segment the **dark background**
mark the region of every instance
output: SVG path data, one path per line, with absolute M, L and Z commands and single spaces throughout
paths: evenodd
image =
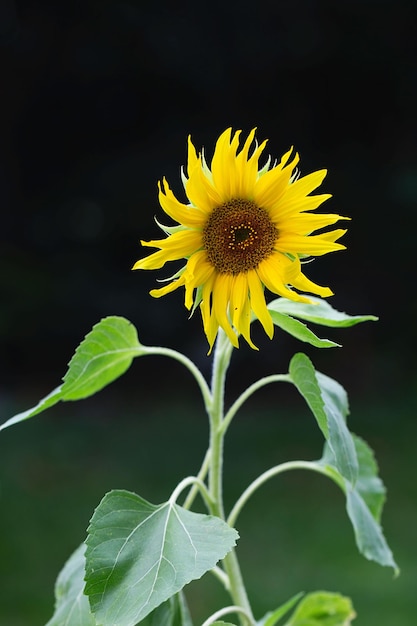
M 197 352 L 206 347 L 197 320 L 190 326 L 179 292 L 158 302 L 147 295 L 150 288 L 172 271 L 130 273 L 133 262 L 148 251 L 141 249 L 138 240 L 161 236 L 152 218 L 164 218 L 157 201 L 156 181 L 165 175 L 181 198 L 180 166 L 186 162 L 186 142 L 188 134 L 210 154 L 219 133 L 229 126 L 247 131 L 257 125 L 259 138 L 269 137 L 268 152 L 277 158 L 293 144 L 301 155 L 302 174 L 327 166 L 329 173 L 322 188 L 334 196 L 324 209 L 352 217 L 345 241 L 349 251 L 322 258 L 308 268 L 310 276 L 334 289 L 333 305 L 353 313 L 375 313 L 382 319 L 377 329 L 368 325 L 356 342 L 355 357 L 373 360 L 372 365 L 400 381 L 413 364 L 411 344 L 416 338 L 414 213 L 417 195 L 417 122 L 416 11 L 414 2 L 320 1 L 243 3 L 215 2 L 208 4 L 98 1 L 70 2 L 7 2 L 0 20 L 3 55 L 2 89 L 3 93 L 1 192 L 2 209 L 0 281 L 1 287 L 0 335 L 6 385 L 14 387 L 21 375 L 35 372 L 44 381 L 46 371 L 61 371 L 77 343 L 98 319 L 109 314 L 125 315 L 138 326 L 143 343 L 159 342 L 179 346 L 199 343 Z M 279 341 L 263 350 L 276 356 Z
M 378 400 L 386 409 L 388 441 L 398 429 L 398 399 L 405 421 L 414 419 L 415 360 L 417 300 L 415 286 L 415 216 L 417 197 L 417 123 L 416 4 L 410 0 L 267 1 L 259 2 L 214 1 L 210 3 L 117 1 L 4 1 L 0 6 L 0 40 L 2 56 L 0 133 L 1 139 L 0 320 L 2 420 L 32 404 L 58 384 L 76 345 L 100 318 L 112 314 L 127 316 L 137 327 L 144 344 L 159 343 L 182 349 L 209 372 L 205 341 L 198 314 L 189 322 L 180 292 L 155 301 L 147 294 L 157 280 L 174 272 L 130 272 L 131 265 L 144 253 L 138 241 L 161 236 L 153 217 L 164 218 L 157 201 L 157 181 L 164 175 L 181 198 L 180 166 L 185 163 L 187 134 L 210 155 L 217 137 L 228 126 L 247 132 L 256 125 L 259 139 L 269 138 L 267 152 L 278 158 L 293 144 L 300 153 L 302 174 L 326 167 L 330 171 L 321 189 L 334 195 L 324 209 L 351 217 L 344 252 L 322 257 L 308 267 L 309 277 L 334 289 L 333 306 L 351 313 L 379 314 L 380 322 L 337 332 L 318 331 L 344 344 L 343 350 L 305 350 L 323 371 L 339 379 L 352 391 L 353 403 L 362 408 Z M 230 378 L 236 389 L 262 374 L 286 370 L 290 356 L 301 346 L 278 332 L 272 343 L 254 328 L 259 354 L 242 345 L 235 358 L 238 369 Z M 137 388 L 149 398 L 166 393 L 180 403 L 185 400 L 182 374 L 170 364 L 151 359 L 117 384 L 126 398 Z M 380 428 L 377 417 L 372 434 Z

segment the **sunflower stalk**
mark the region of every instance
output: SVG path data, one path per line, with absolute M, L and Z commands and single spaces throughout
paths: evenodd
M 225 520 L 223 496 L 223 458 L 225 430 L 222 426 L 224 419 L 224 401 L 226 376 L 233 350 L 233 346 L 224 331 L 220 329 L 216 341 L 214 355 L 211 385 L 212 395 L 212 405 L 209 411 L 210 431 L 210 449 L 209 472 L 208 478 L 209 482 L 209 491 L 212 501 L 212 509 L 217 516 Z M 238 559 L 235 550 L 233 549 L 224 557 L 223 564 L 228 577 L 228 590 L 234 603 L 242 609 L 239 613 L 239 619 L 242 626 L 252 626 L 255 622 L 244 583 Z

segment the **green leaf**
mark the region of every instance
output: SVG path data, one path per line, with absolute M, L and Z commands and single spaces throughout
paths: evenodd
M 279 607 L 279 608 L 272 612 L 268 612 L 258 623 L 257 621 L 257 626 L 275 626 L 280 619 L 298 602 L 304 593 L 300 592 L 287 601 L 287 602 Z
M 356 615 L 350 599 L 339 594 L 322 591 L 308 594 L 298 605 L 289 621 L 286 624 L 286 626 L 349 626 Z
M 39 402 L 35 407 L 14 416 L 0 426 L 0 430 L 27 419 L 51 407 L 60 401 L 67 401 L 85 398 L 94 394 L 119 377 L 129 368 L 134 357 L 144 354 L 143 348 L 138 340 L 135 327 L 123 317 L 112 316 L 103 319 L 88 333 L 77 349 L 69 364 L 68 370 L 64 377 L 63 384 Z
M 55 598 L 56 598 L 54 615 L 48 622 L 46 626 L 96 626 L 96 621 L 91 613 L 87 596 L 84 594 L 85 550 L 85 546 L 83 543 L 71 556 L 64 566 L 57 579 L 55 587 Z
M 378 522 L 373 516 L 359 492 L 353 489 L 348 489 L 346 494 L 347 500 L 347 511 L 353 526 L 357 545 L 360 551 L 367 559 L 375 561 L 384 566 L 393 567 L 397 575 L 399 570 L 395 562 L 391 551 L 387 544 L 383 534 L 382 529 Z
M 8 427 L 32 417 L 39 413 L 40 413 L 56 404 L 63 399 L 62 394 L 62 386 L 59 386 L 44 398 L 34 407 L 30 409 L 15 415 L 2 424 L 0 426 L 0 431 Z
M 210 569 L 232 549 L 238 537 L 238 533 L 219 518 L 191 512 L 169 501 L 156 507 L 133 493 L 125 491 L 112 491 L 105 496 L 93 515 L 88 532 L 86 558 L 86 582 L 85 593 L 89 596 L 91 609 L 99 623 L 104 625 L 133 626 L 170 597 L 178 592 L 190 581 L 199 578 Z
M 378 466 L 372 450 L 364 440 L 354 435 L 354 440 L 359 463 L 359 474 L 356 486 L 357 491 L 359 492 L 375 519 L 379 522 L 386 497 L 386 490 L 384 485 L 378 474 Z
M 330 304 L 325 300 L 315 297 L 309 295 L 309 299 L 315 304 L 307 304 L 299 302 L 294 302 L 286 298 L 278 298 L 267 305 L 271 313 L 277 312 L 292 316 L 321 325 L 329 327 L 349 327 L 367 321 L 377 321 L 378 317 L 371 315 L 363 315 L 351 316 L 343 312 L 340 312 L 332 308 Z
M 289 371 L 292 381 L 306 401 L 326 439 L 334 456 L 334 463 L 339 472 L 352 483 L 356 481 L 358 474 L 358 462 L 353 439 L 346 425 L 345 418 L 348 410 L 346 393 L 340 385 L 328 377 L 316 372 L 309 358 L 305 354 L 297 353 L 290 362 Z
M 334 456 L 328 445 L 325 445 L 323 458 L 317 463 L 326 470 L 326 474 L 340 486 L 346 495 L 346 506 L 348 515 L 353 527 L 357 546 L 359 550 L 367 559 L 372 560 L 383 566 L 392 567 L 398 573 L 398 569 L 379 522 L 385 498 L 385 488 L 377 473 L 378 469 L 372 452 L 366 443 L 354 435 L 354 442 L 357 452 L 359 464 L 358 478 L 354 486 L 339 473 L 335 466 Z
M 123 317 L 111 316 L 100 321 L 85 338 L 77 349 L 69 364 L 69 368 L 63 379 L 62 393 L 64 400 L 76 400 L 91 396 L 122 375 L 130 366 L 134 358 L 141 353 L 141 345 L 138 340 L 135 327 Z
M 228 622 L 221 621 L 217 621 L 213 623 L 212 626 L 236 626 L 235 624 Z
M 274 324 L 289 334 L 302 341 L 310 344 L 316 347 L 324 348 L 337 347 L 341 345 L 330 340 L 319 338 L 303 323 L 287 315 L 272 309 L 270 312 Z
M 327 421 L 327 417 L 322 396 L 318 384 L 315 370 L 310 360 L 304 353 L 296 353 L 290 362 L 289 371 L 292 381 L 305 400 L 312 412 L 326 440 L 329 440 L 329 431 Z

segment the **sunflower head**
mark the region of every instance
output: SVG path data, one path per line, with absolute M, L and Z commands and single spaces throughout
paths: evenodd
M 323 181 L 327 170 L 321 170 L 300 178 L 296 167 L 300 157 L 291 149 L 273 164 L 270 159 L 260 168 L 259 160 L 267 142 L 257 143 L 253 129 L 239 150 L 240 132 L 228 129 L 220 135 L 209 167 L 202 152 L 198 154 L 189 138 L 187 172 L 182 174 L 188 204 L 181 203 L 174 195 L 165 179 L 159 183 L 159 200 L 163 209 L 178 225 L 171 227 L 161 226 L 167 236 L 163 240 L 141 241 L 142 245 L 160 249 L 137 262 L 132 269 L 159 269 L 168 261 L 184 260 L 184 264 L 166 286 L 149 292 L 157 298 L 183 286 L 185 290 L 185 306 L 192 311 L 200 305 L 204 330 L 211 349 L 221 326 L 234 346 L 238 347 L 238 336 L 242 335 L 254 349 L 250 335 L 251 316 L 257 317 L 270 339 L 273 334 L 273 323 L 266 304 L 265 289 L 294 301 L 310 302 L 300 291 L 327 297 L 332 291 L 309 280 L 302 271 L 302 260 L 345 248 L 337 241 L 346 231 L 341 229 L 321 230 L 344 218 L 336 214 L 317 214 L 312 212 L 329 198 L 329 194 L 311 194 Z

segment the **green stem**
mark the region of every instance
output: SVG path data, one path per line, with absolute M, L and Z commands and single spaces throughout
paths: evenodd
M 177 486 L 171 495 L 169 501 L 171 505 L 175 504 L 180 494 L 190 485 L 195 486 L 199 491 L 209 511 L 212 512 L 213 504 L 211 497 L 206 486 L 204 482 L 197 477 L 189 476 L 182 480 Z
M 224 418 L 224 391 L 226 374 L 230 361 L 233 347 L 225 333 L 220 329 L 216 344 L 213 362 L 213 367 L 211 387 L 212 403 L 209 411 L 210 423 L 210 449 L 209 484 L 209 492 L 213 502 L 213 509 L 218 517 L 225 520 L 223 497 L 223 448 L 225 431 L 222 427 Z M 249 626 L 255 623 L 249 602 L 235 551 L 231 550 L 222 561 L 229 580 L 229 592 L 235 604 L 241 607 L 240 618 L 242 626 Z
M 297 460 L 299 461 L 289 461 L 273 467 L 262 474 L 255 480 L 251 483 L 241 495 L 233 507 L 228 517 L 227 522 L 231 527 L 235 524 L 238 516 L 246 503 L 256 490 L 273 477 L 286 471 L 297 469 L 304 469 L 313 471 L 327 476 L 336 482 L 344 491 L 344 485 L 337 477 L 333 471 L 326 466 L 316 462 Z
M 255 392 L 268 384 L 279 382 L 291 382 L 291 377 L 287 374 L 277 374 L 275 375 L 271 375 L 260 379 L 248 387 L 237 399 L 228 411 L 222 423 L 222 432 L 225 434 L 232 420 L 237 412 L 247 399 Z
M 224 395 L 225 379 L 233 348 L 225 333 L 220 328 L 216 342 L 213 363 L 211 386 L 211 391 L 212 403 L 209 411 L 210 425 L 210 458 L 209 481 L 209 490 L 216 507 L 217 507 L 216 514 L 224 520 L 223 493 L 223 433 L 221 427 L 223 419 L 224 409 Z
M 233 613 L 244 615 L 248 619 L 250 624 L 254 624 L 251 615 L 247 614 L 245 610 L 238 606 L 232 606 L 225 607 L 216 612 L 212 615 L 204 622 L 202 626 L 209 626 L 214 623 L 218 621 L 218 619 L 228 614 Z
M 200 389 L 204 402 L 207 411 L 210 411 L 211 403 L 211 394 L 207 383 L 204 377 L 196 365 L 187 357 L 181 353 L 172 349 L 156 346 L 141 346 L 141 353 L 148 355 L 160 355 L 172 358 L 183 364 L 190 372 L 194 377 Z
M 199 472 L 196 478 L 201 481 L 204 481 L 207 475 L 209 468 L 209 463 L 211 452 L 209 447 L 206 453 L 201 467 Z M 199 491 L 197 484 L 193 484 L 183 504 L 183 508 L 190 509 L 191 506 L 195 498 Z M 209 511 L 212 512 L 211 505 Z

